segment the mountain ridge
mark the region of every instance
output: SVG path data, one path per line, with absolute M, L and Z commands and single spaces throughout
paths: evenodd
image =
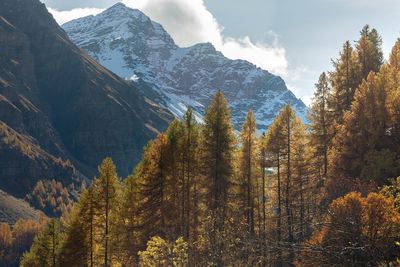
M 210 43 L 201 43 L 188 47 L 179 47 L 172 38 L 159 23 L 153 21 L 138 9 L 132 9 L 121 3 L 118 3 L 98 15 L 85 17 L 68 22 L 62 25 L 73 42 L 83 49 L 97 61 L 123 78 L 135 82 L 142 80 L 158 91 L 163 101 L 158 103 L 167 108 L 177 117 L 181 117 L 188 106 L 192 107 L 200 118 L 211 98 L 219 90 L 223 91 L 232 107 L 233 121 L 236 129 L 240 128 L 248 109 L 252 108 L 258 121 L 258 130 L 265 130 L 283 106 L 290 103 L 305 121 L 307 109 L 305 105 L 287 88 L 283 79 L 244 60 L 232 60 L 227 58 Z
M 56 179 L 66 184 L 75 183 L 79 184 L 83 178 L 92 178 L 97 172 L 97 165 L 106 157 L 112 157 L 120 174 L 124 176 L 128 175 L 139 160 L 144 146 L 160 132 L 164 131 L 173 117 L 169 111 L 159 106 L 146 97 L 135 85 L 124 80 L 99 64 L 71 42 L 65 32 L 56 22 L 48 12 L 45 5 L 36 0 L 1 0 L 0 5 L 0 70 L 0 188 L 17 197 L 22 197 L 29 192 L 39 179 Z
M 11 225 L 15 224 L 19 219 L 29 219 L 38 221 L 41 217 L 45 218 L 46 216 L 44 213 L 36 209 L 31 206 L 24 200 L 16 198 L 8 194 L 0 189 L 0 222 L 5 222 Z

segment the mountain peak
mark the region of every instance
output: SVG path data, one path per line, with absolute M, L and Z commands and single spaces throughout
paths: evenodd
M 107 9 L 124 9 L 128 8 L 125 4 L 121 2 L 118 2 L 109 8 Z
M 159 92 L 161 101 L 157 102 L 168 109 L 179 118 L 185 113 L 187 107 L 191 106 L 197 114 L 203 114 L 204 109 L 218 89 L 222 90 L 230 103 L 234 115 L 233 119 L 236 129 L 240 129 L 249 108 L 254 110 L 260 130 L 265 130 L 284 105 L 292 103 L 301 117 L 305 118 L 306 108 L 304 104 L 295 97 L 293 93 L 289 91 L 281 78 L 259 68 L 245 60 L 232 60 L 227 58 L 210 43 L 201 43 L 188 47 L 182 48 L 176 45 L 171 37 L 160 24 L 153 21 L 140 11 L 129 8 L 122 4 L 117 4 L 97 16 L 79 20 L 63 25 L 65 30 L 73 41 L 103 65 L 121 77 L 135 81 L 143 81 Z
M 119 2 L 105 10 L 101 13 L 96 16 L 105 17 L 113 17 L 113 19 L 120 20 L 124 20 L 128 18 L 131 19 L 138 19 L 141 21 L 150 21 L 150 20 L 144 13 L 137 9 L 131 8 L 120 2 Z
M 209 42 L 204 42 L 206 43 L 199 43 L 192 46 L 192 50 L 195 50 L 200 52 L 213 54 L 217 53 L 217 51 L 213 44 Z

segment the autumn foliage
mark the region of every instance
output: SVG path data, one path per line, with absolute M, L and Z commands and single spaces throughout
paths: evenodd
M 82 194 L 66 219 L 60 222 L 51 220 L 35 241 L 30 251 L 23 258 L 24 266 L 39 266 L 43 262 L 54 262 L 62 266 L 320 266 L 396 266 L 400 259 L 400 245 L 399 185 L 400 167 L 400 40 L 396 42 L 388 62 L 383 61 L 382 40 L 376 30 L 365 25 L 354 47 L 349 41 L 345 42 L 331 72 L 322 73 L 316 85 L 316 90 L 309 116 L 309 124 L 305 125 L 290 105 L 284 106 L 264 134 L 258 135 L 253 112 L 249 111 L 239 134 L 235 132 L 231 122 L 229 105 L 221 92 L 217 93 L 207 109 L 202 123 L 198 123 L 190 108 L 181 120 L 175 119 L 166 131 L 160 134 L 145 147 L 142 159 L 133 172 L 125 180 L 119 177 L 115 166 L 109 157 L 99 165 L 99 174 Z M 0 246 L 6 246 L 10 241 L 9 228 L 3 226 Z M 42 196 L 42 185 L 38 184 L 35 195 Z M 42 253 L 41 247 L 50 248 L 51 253 Z M 52 204 L 54 194 L 50 194 L 50 207 L 60 207 Z M 38 203 L 47 202 L 40 196 Z
M 400 230 L 400 214 L 395 207 L 393 198 L 387 197 L 377 193 L 370 193 L 366 198 L 362 197 L 360 193 L 352 192 L 345 196 L 335 200 L 330 205 L 327 217 L 323 223 L 321 230 L 317 231 L 309 241 L 305 245 L 305 252 L 302 253 L 297 266 L 331 266 L 337 264 L 341 266 L 377 266 L 380 264 L 388 264 L 396 260 L 400 252 L 400 247 L 398 243 Z

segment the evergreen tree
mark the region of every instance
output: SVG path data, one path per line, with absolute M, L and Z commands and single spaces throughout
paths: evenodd
M 312 199 L 312 193 L 308 192 L 315 192 L 313 183 L 311 185 L 309 170 L 308 166 L 309 162 L 309 153 L 307 147 L 307 138 L 304 126 L 301 121 L 296 115 L 293 109 L 289 105 L 283 108 L 269 128 L 265 142 L 267 158 L 266 164 L 269 168 L 273 168 L 273 175 L 276 179 L 273 184 L 272 191 L 275 198 L 272 208 L 276 224 L 271 230 L 275 235 L 272 246 L 276 248 L 272 253 L 275 254 L 274 261 L 277 266 L 285 265 L 284 260 L 291 264 L 295 256 L 293 245 L 307 237 L 310 231 L 310 227 L 312 212 L 310 209 L 310 203 Z
M 238 159 L 238 178 L 236 183 L 239 188 L 236 192 L 241 196 L 234 207 L 235 211 L 232 216 L 237 217 L 234 228 L 238 229 L 243 224 L 245 228 L 240 239 L 242 239 L 245 245 L 244 257 L 248 262 L 251 261 L 251 251 L 255 241 L 259 237 L 255 235 L 256 226 L 259 234 L 261 212 L 258 199 L 259 193 L 257 157 L 257 147 L 256 122 L 252 110 L 249 110 L 247 114 L 245 122 L 243 123 L 242 130 L 240 134 L 241 146 Z M 231 192 L 231 199 L 235 197 L 235 192 Z M 235 248 L 240 250 L 244 248 L 242 244 L 239 248 Z M 241 219 L 242 215 L 244 218 L 243 222 Z M 233 254 L 239 254 L 239 252 Z
M 345 111 L 350 109 L 354 94 L 361 81 L 360 68 L 357 55 L 349 41 L 346 41 L 343 46 L 338 59 L 333 62 L 335 70 L 330 73 L 330 77 L 333 89 L 329 101 L 330 108 L 334 113 L 334 118 L 338 123 L 342 123 L 343 119 L 343 115 Z M 316 85 L 320 86 L 327 87 L 328 85 L 325 77 L 319 77 L 323 79 Z M 317 87 L 317 90 L 323 90 L 321 89 Z
M 386 73 L 388 92 L 388 96 L 387 107 L 389 115 L 389 127 L 388 127 L 392 142 L 391 141 L 391 146 L 397 155 L 400 155 L 400 92 L 399 87 L 400 89 L 400 39 L 398 39 L 395 44 L 393 48 L 389 57 L 389 61 L 384 70 L 382 71 Z
M 205 113 L 204 120 L 204 124 L 202 128 L 201 161 L 203 173 L 208 187 L 207 192 L 207 205 L 211 213 L 211 220 L 213 223 L 213 231 L 210 242 L 211 245 L 212 259 L 217 266 L 223 266 L 222 259 L 223 240 L 215 233 L 222 232 L 228 211 L 228 194 L 231 183 L 234 168 L 233 165 L 235 146 L 235 137 L 230 119 L 230 110 L 227 102 L 223 94 L 219 91 L 214 97 Z
M 357 50 L 358 58 L 361 70 L 361 75 L 362 79 L 366 79 L 371 71 L 374 72 L 378 72 L 383 63 L 382 41 L 381 37 L 375 29 L 370 29 L 369 25 L 365 25 L 360 33 L 360 38 L 357 42 L 356 46 Z
M 319 82 L 315 85 L 316 89 L 313 100 L 310 110 L 309 116 L 310 124 L 310 144 L 314 149 L 314 156 L 318 166 L 322 167 L 318 172 L 320 177 L 326 177 L 328 169 L 328 151 L 331 144 L 331 140 L 333 136 L 332 131 L 332 116 L 331 111 L 328 107 L 328 104 L 330 93 L 328 78 L 326 74 L 322 73 L 319 78 Z
M 262 266 L 266 266 L 267 250 L 268 243 L 267 240 L 267 212 L 266 208 L 267 198 L 267 166 L 268 168 L 267 162 L 268 158 L 267 153 L 267 138 L 265 133 L 263 133 L 260 139 L 259 143 L 260 143 L 259 147 L 258 160 L 259 168 L 261 171 L 261 189 L 260 187 L 261 192 L 259 198 L 262 200 L 259 200 L 261 203 L 260 207 L 261 211 L 260 225 L 259 229 L 261 242 L 262 261 L 261 259 Z
M 2 256 L 4 251 L 4 250 L 10 246 L 12 242 L 12 233 L 10 227 L 8 223 L 1 223 L 0 226 L 0 252 Z
M 277 253 L 276 262 L 276 266 L 282 266 L 283 262 L 281 245 L 283 239 L 282 226 L 283 219 L 282 221 L 283 200 L 282 196 L 283 188 L 282 175 L 283 165 L 282 160 L 283 162 L 284 147 L 285 143 L 284 136 L 281 134 L 283 125 L 282 120 L 282 116 L 277 115 L 273 122 L 269 128 L 266 136 L 265 145 L 267 157 L 267 164 L 264 168 L 268 167 L 274 169 L 274 175 L 276 178 L 274 182 L 275 188 L 274 192 L 273 192 L 276 199 L 273 208 L 274 216 L 276 225 L 271 229 L 276 235 L 275 241 L 276 247 L 275 252 Z
M 148 239 L 147 235 L 149 231 L 149 225 L 146 224 L 147 217 L 143 217 L 144 212 L 143 199 L 144 194 L 141 190 L 141 179 L 140 175 L 142 170 L 143 160 L 136 167 L 132 175 L 129 175 L 125 181 L 123 181 L 123 186 L 124 190 L 122 192 L 121 207 L 119 216 L 121 217 L 117 226 L 122 233 L 122 239 L 121 244 L 123 252 L 123 261 L 129 265 L 137 265 L 137 253 L 145 247 L 146 241 Z
M 376 193 L 370 193 L 366 198 L 362 197 L 360 193 L 352 192 L 345 196 L 337 199 L 332 202 L 329 207 L 329 212 L 322 229 L 314 234 L 312 239 L 305 244 L 301 259 L 296 266 L 393 266 L 397 266 L 397 263 L 390 264 L 390 262 L 395 261 L 399 254 L 399 250 L 396 243 L 400 236 L 400 214 L 394 207 L 393 199 Z
M 98 169 L 99 173 L 99 178 L 94 181 L 94 193 L 99 206 L 99 215 L 101 219 L 100 239 L 102 240 L 101 248 L 104 254 L 103 257 L 104 257 L 103 266 L 110 266 L 114 251 L 112 251 L 111 244 L 112 233 L 110 232 L 112 220 L 110 220 L 112 211 L 117 205 L 117 192 L 119 188 L 119 182 L 116 171 L 116 168 L 111 158 L 105 158 L 102 162 Z
M 308 137 L 306 133 L 305 127 L 301 120 L 297 117 L 294 123 L 293 136 L 292 141 L 293 145 L 292 149 L 293 173 L 292 171 L 293 181 L 292 185 L 293 189 L 292 192 L 293 220 L 294 220 L 293 224 L 294 240 L 301 243 L 304 239 L 309 237 L 312 218 L 316 214 L 317 206 L 315 195 L 321 194 L 318 189 L 321 186 L 316 183 L 319 179 L 317 176 L 317 181 L 312 179 L 313 172 L 309 170 L 312 169 L 310 157 L 315 157 L 310 152 L 310 147 L 308 141 Z
M 93 194 L 93 187 L 89 187 L 86 191 L 82 193 L 78 201 L 74 206 L 72 211 L 70 214 L 65 226 L 65 236 L 62 243 L 61 250 L 61 266 L 89 266 L 91 267 L 96 265 L 95 260 L 95 255 L 94 251 L 96 239 L 95 237 L 95 233 L 98 227 L 99 227 L 96 220 L 98 209 Z
M 167 179 L 168 171 L 167 160 L 168 142 L 167 137 L 163 134 L 159 134 L 156 139 L 149 144 L 145 150 L 141 164 L 139 165 L 138 172 L 139 182 L 140 205 L 139 209 L 141 220 L 141 224 L 146 225 L 143 229 L 147 238 L 157 235 L 165 237 L 167 233 L 167 212 L 169 212 L 168 208 L 167 187 Z
M 200 177 L 198 172 L 199 166 L 199 128 L 191 108 L 189 108 L 184 117 L 182 122 L 183 128 L 182 145 L 183 163 L 182 198 L 183 214 L 184 218 L 183 223 L 183 235 L 189 244 L 189 262 L 191 265 L 196 253 L 194 252 L 196 249 L 195 244 L 197 240 L 198 233 L 200 208 L 199 201 L 200 196 L 199 192 L 201 183 L 199 181 Z
M 99 165 L 99 175 L 81 195 L 70 213 L 65 213 L 61 221 L 51 220 L 36 238 L 29 252 L 25 253 L 20 266 L 279 266 L 335 266 L 395 266 L 399 253 L 399 198 L 398 179 L 387 185 L 392 177 L 400 176 L 400 41 L 396 42 L 388 62 L 382 66 L 381 40 L 376 31 L 365 27 L 354 51 L 349 42 L 345 43 L 338 59 L 334 62 L 335 70 L 328 76 L 322 73 L 316 86 L 316 91 L 309 115 L 310 123 L 309 132 L 289 104 L 284 107 L 264 134 L 258 139 L 256 133 L 256 122 L 250 109 L 243 125 L 238 146 L 230 118 L 229 105 L 220 91 L 216 94 L 205 113 L 204 124 L 198 125 L 192 110 L 188 109 L 182 120 L 174 120 L 165 133 L 161 133 L 145 147 L 142 160 L 124 181 L 119 181 L 114 164 L 109 157 Z M 0 266 L 7 266 L 14 263 L 7 254 L 18 255 L 28 248 L 41 226 L 29 220 L 17 222 L 12 229 L 6 224 L 0 225 Z M 39 182 L 34 190 L 40 197 L 45 190 L 46 183 Z M 38 204 L 48 201 L 53 206 L 59 200 L 37 198 Z M 50 186 L 53 191 L 61 188 L 54 180 Z M 329 213 L 324 213 L 329 204 L 320 201 L 337 199 L 329 205 Z M 376 184 L 385 186 L 378 193 L 369 193 L 377 190 Z M 353 190 L 360 191 L 340 197 Z M 326 189 L 330 197 L 324 199 Z M 67 196 L 68 192 L 63 189 L 62 195 Z
M 242 146 L 240 156 L 240 165 L 239 169 L 241 173 L 241 178 L 243 185 L 245 199 L 244 203 L 246 214 L 246 223 L 248 227 L 248 232 L 250 235 L 254 235 L 255 227 L 255 203 L 256 177 L 256 147 L 257 143 L 256 128 L 256 122 L 252 110 L 250 110 L 247 115 L 246 119 L 243 125 L 241 133 L 241 144 Z
M 294 242 L 293 225 L 292 201 L 291 197 L 292 183 L 292 141 L 294 130 L 293 131 L 294 124 L 296 119 L 294 110 L 288 105 L 282 110 L 281 114 L 283 123 L 282 132 L 284 136 L 286 144 L 285 151 L 286 162 L 286 166 L 285 205 L 287 225 L 287 242 L 292 243 Z M 293 258 L 293 251 L 291 248 L 289 251 L 289 262 L 292 262 Z
M 0 223 L 0 265 L 1 267 L 10 265 L 9 264 L 11 255 L 12 236 L 12 232 L 10 227 L 8 223 Z
M 21 266 L 25 267 L 36 266 L 49 266 L 53 267 L 60 266 L 59 253 L 60 246 L 61 236 L 60 224 L 58 220 L 52 219 L 48 223 L 41 233 L 36 237 L 29 252 L 25 253 L 21 261 Z
M 356 178 L 360 178 L 366 180 L 372 180 L 379 184 L 383 184 L 388 177 L 392 177 L 398 175 L 398 170 L 397 155 L 392 144 L 393 140 L 389 130 L 389 112 L 387 108 L 388 99 L 386 74 L 382 73 L 378 74 L 371 73 L 366 81 L 364 81 L 356 93 L 351 112 L 347 113 L 345 117 L 344 124 L 339 128 L 338 132 L 333 141 L 333 146 L 330 156 L 330 163 L 332 166 L 330 173 L 330 181 L 329 188 L 331 197 L 338 197 L 348 192 L 351 188 L 351 184 L 354 183 Z
M 167 172 L 167 182 L 165 185 L 166 189 L 170 187 L 170 192 L 166 192 L 170 201 L 168 210 L 171 211 L 166 214 L 170 217 L 167 218 L 170 234 L 169 238 L 173 240 L 182 235 L 185 227 L 185 193 L 184 189 L 185 185 L 185 171 L 183 159 L 184 156 L 183 151 L 183 126 L 181 121 L 175 119 L 168 128 L 166 132 L 166 136 L 168 141 L 166 155 L 168 169 Z

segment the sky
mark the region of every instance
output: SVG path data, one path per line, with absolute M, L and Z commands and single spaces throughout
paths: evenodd
M 358 38 L 359 32 L 366 23 L 377 29 L 383 39 L 383 48 L 386 58 L 400 33 L 400 0 L 249 0 L 245 1 L 241 0 L 42 0 L 59 24 L 87 15 L 96 14 L 120 1 L 128 6 L 139 9 L 152 19 L 162 24 L 178 45 L 185 47 L 201 42 L 210 42 L 228 58 L 247 60 L 258 66 L 282 77 L 290 89 L 308 105 L 313 95 L 315 83 L 321 72 L 332 70 L 331 59 L 336 58 L 343 43 L 349 39 L 353 44 Z

